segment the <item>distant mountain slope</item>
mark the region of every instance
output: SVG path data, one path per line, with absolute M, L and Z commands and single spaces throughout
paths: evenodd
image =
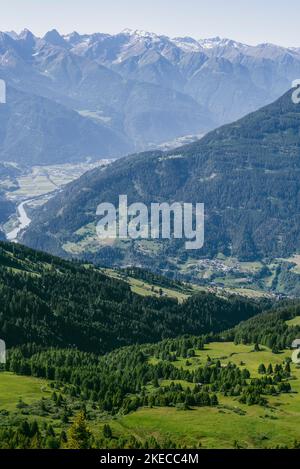
M 121 153 L 126 154 L 129 150 L 142 149 L 188 134 L 204 133 L 217 125 L 207 109 L 200 105 L 182 90 L 175 90 L 166 83 L 157 83 L 137 77 L 132 79 L 123 77 L 114 69 L 103 64 L 89 56 L 82 56 L 73 50 L 69 43 L 54 30 L 41 39 L 37 38 L 30 32 L 26 30 L 19 36 L 0 33 L 0 76 L 7 81 L 8 85 L 27 93 L 33 89 L 35 94 L 59 103 L 86 116 L 93 117 L 95 123 L 105 126 L 107 134 L 102 147 L 107 156 L 116 156 L 115 148 L 119 149 L 118 142 L 122 143 Z M 107 150 L 112 150 L 108 155 Z
M 0 190 L 0 230 L 1 228 L 1 223 L 7 220 L 8 216 L 12 213 L 13 213 L 14 208 L 14 204 L 11 202 L 6 200 L 3 193 Z
M 173 270 L 175 265 L 184 264 L 189 256 L 195 259 L 220 253 L 236 256 L 243 260 L 289 256 L 300 249 L 300 160 L 299 156 L 300 140 L 300 106 L 293 104 L 290 91 L 276 102 L 234 123 L 213 131 L 200 141 L 167 153 L 157 152 L 135 155 L 119 160 L 104 170 L 94 170 L 68 186 L 38 212 L 32 224 L 23 239 L 26 244 L 64 255 L 72 254 L 110 264 L 135 264 Z M 138 241 L 125 244 L 118 242 L 113 246 L 103 246 L 95 235 L 96 207 L 101 202 L 111 202 L 117 205 L 119 194 L 127 194 L 129 203 L 167 201 L 204 202 L 206 207 L 206 228 L 204 250 L 187 252 L 180 241 L 144 245 Z
M 7 200 L 5 196 L 5 191 L 4 189 L 6 181 L 6 178 L 14 177 L 18 174 L 19 170 L 12 166 L 0 163 L 0 240 L 4 240 L 5 236 L 2 230 L 2 224 L 6 222 L 9 216 L 14 212 L 15 208 L 15 204 L 12 202 Z
M 21 174 L 21 169 L 19 166 L 9 163 L 1 163 L 0 161 L 0 182 L 4 181 L 7 178 L 12 178 L 16 177 Z
M 82 117 L 78 113 L 48 99 L 18 91 L 12 88 L 8 88 L 7 95 L 7 104 L 0 106 L 0 161 L 13 161 L 26 164 L 49 164 L 81 161 L 88 158 L 99 159 L 103 157 L 120 156 L 125 150 L 129 151 L 131 147 L 124 137 L 106 126 L 100 122 L 96 122 L 86 117 Z
M 0 162 L 0 240 L 4 240 L 5 236 L 1 225 L 6 222 L 10 215 L 14 212 L 15 208 L 15 204 L 12 202 L 6 199 L 5 194 L 6 181 L 17 176 L 19 173 L 19 169 L 9 164 L 4 164 Z
M 190 38 L 172 38 L 143 31 L 133 31 L 127 30 L 115 35 L 99 33 L 88 35 L 81 35 L 75 32 L 67 35 L 61 35 L 55 30 L 50 31 L 42 38 L 35 37 L 28 29 L 19 34 L 11 33 L 0 33 L 0 77 L 6 80 L 9 85 L 26 93 L 31 92 L 93 117 L 99 123 L 103 123 L 114 132 L 109 138 L 111 145 L 121 136 L 125 141 L 122 150 L 125 155 L 128 151 L 128 143 L 137 151 L 147 150 L 167 141 L 192 134 L 200 135 L 220 125 L 230 122 L 275 100 L 291 86 L 292 81 L 300 76 L 300 50 L 264 44 L 254 47 L 227 39 L 216 38 L 201 40 Z
M 300 76 L 300 54 L 298 49 L 286 48 L 269 44 L 261 44 L 257 46 L 251 46 L 228 39 L 216 38 L 197 40 L 189 37 L 173 38 L 144 31 L 127 30 L 115 35 L 102 34 L 84 35 L 73 34 L 64 37 L 66 48 L 79 57 L 91 59 L 115 71 L 124 78 L 151 83 L 179 91 L 189 95 L 210 112 L 216 122 L 220 125 L 234 120 L 276 99 L 290 87 L 293 80 Z
M 179 336 L 186 334 L 198 334 L 221 331 L 260 312 L 260 304 L 235 297 L 225 300 L 209 294 L 196 295 L 180 305 L 174 300 L 164 298 L 142 297 L 132 293 L 129 286 L 125 282 L 109 277 L 93 267 L 65 261 L 40 252 L 36 252 L 22 246 L 0 242 L 0 291 L 1 295 L 0 314 L 0 337 L 5 340 L 8 348 L 29 343 L 35 343 L 43 346 L 76 347 L 81 350 L 103 353 L 124 345 L 157 341 L 162 338 Z

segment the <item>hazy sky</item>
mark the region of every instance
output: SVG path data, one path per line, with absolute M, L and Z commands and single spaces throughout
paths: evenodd
M 227 37 L 247 43 L 254 44 L 265 42 L 271 42 L 288 46 L 300 46 L 300 0 L 294 0 L 0 0 L 0 31 L 13 30 L 19 31 L 27 27 L 38 35 L 43 35 L 47 30 L 55 28 L 64 33 L 76 30 L 81 33 L 101 32 L 116 33 L 126 28 L 147 30 L 171 36 L 183 36 L 187 35 L 197 38 L 217 36 Z

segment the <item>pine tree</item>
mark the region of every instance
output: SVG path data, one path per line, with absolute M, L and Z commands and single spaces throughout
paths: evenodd
M 70 449 L 91 449 L 91 439 L 92 435 L 87 425 L 85 417 L 83 412 L 80 412 L 76 417 L 68 433 L 68 440 L 67 447 Z
M 266 374 L 266 369 L 264 364 L 260 364 L 258 368 L 258 373 L 261 374 Z
M 112 432 L 111 427 L 107 424 L 105 424 L 103 428 L 103 434 L 104 438 L 111 439 L 112 437 Z

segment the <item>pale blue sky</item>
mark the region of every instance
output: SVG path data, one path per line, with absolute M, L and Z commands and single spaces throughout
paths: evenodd
M 101 32 L 116 33 L 126 28 L 137 29 L 142 29 L 172 36 L 182 36 L 187 35 L 197 38 L 217 36 L 227 37 L 247 43 L 254 44 L 265 42 L 271 42 L 288 46 L 300 46 L 300 0 L 294 0 L 5 0 L 5 6 L 2 0 L 0 6 L 0 31 L 13 30 L 19 31 L 26 27 L 38 35 L 42 35 L 49 29 L 55 28 L 64 33 L 76 30 L 81 33 Z

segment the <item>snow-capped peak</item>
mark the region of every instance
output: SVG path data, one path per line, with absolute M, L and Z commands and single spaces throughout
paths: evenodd
M 204 39 L 199 39 L 199 43 L 203 48 L 208 49 L 212 49 L 218 47 L 229 47 L 238 49 L 244 47 L 246 47 L 246 45 L 232 40 L 227 38 L 221 38 L 218 36 L 216 37 Z
M 158 36 L 157 34 L 153 33 L 143 30 L 135 30 L 127 28 L 122 31 L 122 35 L 123 34 L 130 36 L 136 36 L 142 38 L 157 38 Z
M 28 29 L 26 28 L 23 30 L 22 30 L 19 36 L 20 39 L 26 40 L 35 38 L 34 34 Z
M 178 47 L 186 51 L 197 51 L 201 49 L 201 46 L 198 41 L 190 37 L 176 37 L 172 39 L 172 42 Z

